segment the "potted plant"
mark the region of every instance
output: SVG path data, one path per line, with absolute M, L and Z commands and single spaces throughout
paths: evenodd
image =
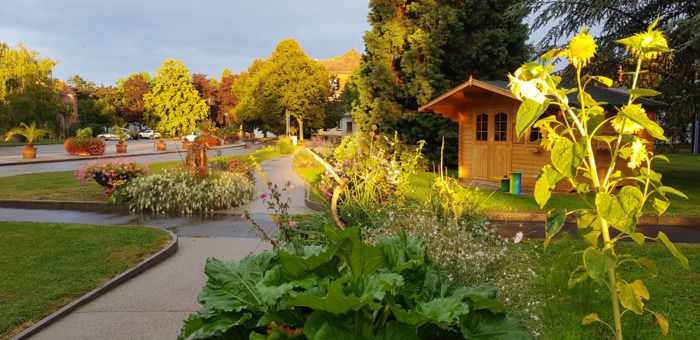
M 11 130 L 7 133 L 6 142 L 16 135 L 22 136 L 27 140 L 27 144 L 25 146 L 22 150 L 22 157 L 25 159 L 31 159 L 36 158 L 36 147 L 33 146 L 33 141 L 38 138 L 48 133 L 47 130 L 36 127 L 36 122 L 32 122 L 30 126 L 24 123 L 21 123 L 20 126 Z
M 125 141 L 129 136 L 125 127 L 126 126 L 123 126 L 115 125 L 114 130 L 115 128 L 115 135 L 116 135 L 118 139 L 118 143 L 116 146 L 116 152 L 119 153 L 126 153 L 127 151 L 127 146 L 125 142 Z
M 157 151 L 165 151 L 167 146 L 167 145 L 163 139 L 161 138 L 163 137 L 159 137 L 158 139 L 158 143 L 156 145 Z

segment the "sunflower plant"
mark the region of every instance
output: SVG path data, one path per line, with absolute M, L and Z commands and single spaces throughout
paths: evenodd
M 622 317 L 629 312 L 640 315 L 649 313 L 664 335 L 668 334 L 669 324 L 663 315 L 646 307 L 650 294 L 641 278 L 623 278 L 617 269 L 624 265 L 640 266 L 652 278 L 659 273 L 653 260 L 619 253 L 615 244 L 622 239 L 630 239 L 641 245 L 649 239 L 663 244 L 684 268 L 689 269 L 688 261 L 662 231 L 652 238 L 638 232 L 636 227 L 643 210 L 650 209 L 661 216 L 670 205 L 669 195 L 687 198 L 682 192 L 662 184 L 662 176 L 652 168 L 655 161 L 669 161 L 665 156 L 653 154 L 654 140 L 666 140 L 663 129 L 650 117 L 637 99 L 661 94 L 654 90 L 637 87 L 643 64 L 671 51 L 663 35 L 653 22 L 647 30 L 619 41 L 636 60 L 636 70 L 630 73 L 632 83 L 627 104 L 611 112 L 605 109 L 606 103 L 597 101 L 585 91 L 589 84 L 610 87 L 613 80 L 602 76 L 584 75 L 583 71 L 595 55 L 597 46 L 592 36 L 584 29 L 572 39 L 566 49 L 552 49 L 535 62 L 525 63 L 509 76 L 511 92 L 522 101 L 516 118 L 516 131 L 520 138 L 529 127 L 539 128 L 545 133 L 540 145 L 551 153 L 551 163 L 543 167 L 536 183 L 534 197 L 542 209 L 550 198 L 552 190 L 561 182 L 570 185 L 582 197 L 584 204 L 576 210 L 554 209 L 547 212 L 545 246 L 562 228 L 568 215 L 575 217 L 579 231 L 589 246 L 580 253 L 582 264 L 571 273 L 568 285 L 572 287 L 586 280 L 592 280 L 605 285 L 610 292 L 613 320 L 612 324 L 601 319 L 596 312 L 583 317 L 582 324 L 603 323 L 614 333 L 617 340 L 623 340 Z M 573 88 L 562 88 L 560 77 L 552 74 L 554 63 L 559 58 L 566 58 L 575 71 L 577 87 Z M 542 117 L 543 113 L 554 107 L 560 114 Z M 617 231 L 617 236 L 612 237 L 612 229 Z M 569 102 L 575 96 L 577 104 Z

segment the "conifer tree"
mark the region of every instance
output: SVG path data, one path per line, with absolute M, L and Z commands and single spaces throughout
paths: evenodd
M 149 124 L 156 127 L 159 131 L 168 133 L 172 136 L 188 133 L 195 129 L 197 123 L 207 118 L 209 114 L 208 106 L 204 100 L 200 98 L 198 93 L 192 83 L 192 77 L 189 71 L 181 61 L 167 59 L 156 73 L 151 91 L 144 96 L 144 100 L 148 115 Z

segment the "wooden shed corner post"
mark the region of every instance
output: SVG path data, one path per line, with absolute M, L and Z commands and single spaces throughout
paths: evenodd
M 458 179 L 462 180 L 466 179 L 467 175 L 467 170 L 463 154 L 464 150 L 463 141 L 464 143 L 464 135 L 466 127 L 465 126 L 466 122 L 464 118 L 464 114 L 460 112 L 458 119 Z

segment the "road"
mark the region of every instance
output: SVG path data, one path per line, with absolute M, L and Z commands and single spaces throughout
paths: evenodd
M 19 158 L 18 154 L 21 153 L 21 147 L 0 147 L 0 177 L 34 173 L 38 173 L 58 171 L 78 170 L 84 164 L 94 159 L 89 159 L 69 160 L 80 156 L 73 156 L 67 155 L 62 145 L 43 145 L 38 147 L 38 158 L 55 159 L 59 157 L 67 161 L 44 163 L 30 163 L 15 165 L 1 165 L 12 159 Z M 185 153 L 168 153 L 143 155 L 139 156 L 134 154 L 153 150 L 153 142 L 146 140 L 128 141 L 129 148 L 128 153 L 123 156 L 139 162 L 148 163 L 180 160 L 185 157 Z M 250 153 L 260 147 L 256 145 L 246 148 L 240 147 L 214 150 L 210 150 L 208 154 L 211 157 L 222 155 L 226 156 Z M 116 142 L 108 140 L 105 155 L 116 155 L 114 151 Z M 169 143 L 169 148 L 174 148 L 175 143 Z

